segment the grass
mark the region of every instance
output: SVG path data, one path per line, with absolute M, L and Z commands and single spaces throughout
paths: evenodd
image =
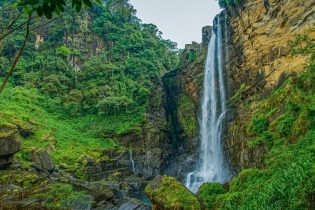
M 74 124 L 76 129 L 83 130 L 87 131 L 88 134 L 92 136 L 96 136 L 100 137 L 105 136 L 119 136 L 131 132 L 137 132 L 137 133 L 141 131 L 141 126 L 144 120 L 145 106 L 141 107 L 135 112 L 125 114 L 109 116 L 90 115 L 84 116 L 79 119 L 79 123 L 76 123 L 77 119 L 72 120 L 68 120 L 69 123 Z
M 97 138 L 93 132 L 85 132 L 82 130 L 78 129 L 78 124 L 83 124 L 80 118 L 77 119 L 67 120 L 61 118 L 62 112 L 58 110 L 58 102 L 41 95 L 38 91 L 31 89 L 27 89 L 20 87 L 16 87 L 14 88 L 8 87 L 1 96 L 0 101 L 0 124 L 5 123 L 17 124 L 26 127 L 34 134 L 23 140 L 23 151 L 17 154 L 17 157 L 25 164 L 31 164 L 28 160 L 28 151 L 37 148 L 43 148 L 48 149 L 56 164 L 61 164 L 72 170 L 75 170 L 82 166 L 83 157 L 88 156 L 96 159 L 107 158 L 101 154 L 105 150 L 117 147 L 117 143 L 113 139 L 107 138 Z

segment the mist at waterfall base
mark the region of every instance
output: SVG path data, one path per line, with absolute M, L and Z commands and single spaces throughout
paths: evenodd
M 185 184 L 192 192 L 196 193 L 199 187 L 206 182 L 219 182 L 223 183 L 229 181 L 231 173 L 223 153 L 222 142 L 222 128 L 227 110 L 226 105 L 226 93 L 224 81 L 222 46 L 222 30 L 219 17 L 217 20 L 217 31 L 212 31 L 211 39 L 208 46 L 208 52 L 205 67 L 204 77 L 203 92 L 201 103 L 201 115 L 199 120 L 200 134 L 200 154 L 198 162 L 197 169 L 187 175 Z

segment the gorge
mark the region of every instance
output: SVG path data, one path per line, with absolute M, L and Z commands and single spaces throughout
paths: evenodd
M 178 50 L 173 42 L 164 39 L 155 25 L 142 23 L 131 4 L 123 0 L 109 0 L 103 5 L 95 5 L 79 13 L 69 7 L 67 13 L 51 21 L 44 18 L 32 20 L 32 30 L 24 52 L 8 85 L 0 96 L 0 209 L 120 209 L 124 210 L 163 209 L 314 209 L 314 175 L 315 103 L 314 46 L 315 2 L 311 0 L 266 0 L 218 1 L 223 10 L 214 20 L 212 26 L 205 26 L 202 30 L 202 42 L 187 44 L 184 49 Z M 0 41 L 0 82 L 5 75 L 23 40 L 24 31 L 19 31 Z M 3 25 L 10 24 L 10 18 L 16 11 L 11 0 L 0 1 L 0 33 L 4 30 Z M 16 26 L 27 17 L 22 14 Z

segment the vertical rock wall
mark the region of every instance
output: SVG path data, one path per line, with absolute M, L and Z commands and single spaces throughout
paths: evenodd
M 229 101 L 229 111 L 224 132 L 224 143 L 226 156 L 235 172 L 252 167 L 263 167 L 263 161 L 267 148 L 261 147 L 250 149 L 248 145 L 249 138 L 247 134 L 246 127 L 255 111 L 254 105 L 248 106 L 242 102 L 248 100 L 258 100 L 267 96 L 284 81 L 291 73 L 304 71 L 305 57 L 298 57 L 294 58 L 289 55 L 289 42 L 294 38 L 294 34 L 300 33 L 308 29 L 315 19 L 315 2 L 311 0 L 300 1 L 296 0 L 242 0 L 243 3 L 235 8 L 228 8 L 220 13 L 214 20 L 213 30 L 217 32 L 217 24 L 219 20 L 222 28 L 224 62 L 225 68 L 225 78 Z M 176 90 L 171 97 L 175 103 L 175 109 L 181 112 L 179 96 L 181 92 L 194 101 L 195 108 L 191 109 L 197 116 L 200 104 L 200 93 L 202 89 L 203 74 L 206 51 L 206 47 L 213 28 L 205 27 L 202 32 L 203 36 L 203 44 L 194 43 L 186 46 L 183 57 L 181 69 L 168 76 Z M 186 146 L 176 157 L 182 162 L 190 159 L 189 165 L 193 165 L 197 161 L 198 132 L 195 137 L 187 136 L 185 141 L 180 143 L 179 148 L 186 141 L 190 145 L 190 149 Z M 233 97 L 242 87 L 246 90 L 240 99 L 235 101 Z M 176 120 L 180 128 L 179 115 Z M 182 167 L 186 164 L 178 164 Z
M 151 94 L 145 118 L 139 131 L 134 132 L 126 134 L 123 136 L 118 137 L 119 141 L 128 149 L 132 150 L 132 158 L 134 162 L 135 171 L 137 175 L 141 175 L 147 178 L 152 178 L 157 175 L 162 173 L 162 171 L 166 166 L 172 149 L 168 133 L 166 121 L 166 113 L 164 105 L 165 103 L 165 94 L 163 90 L 162 83 L 161 81 L 156 81 L 155 88 Z M 131 160 L 128 165 L 131 167 Z M 128 156 L 130 155 L 128 152 Z
M 242 5 L 236 8 L 230 8 L 220 14 L 221 17 L 226 16 L 228 29 L 225 33 L 227 41 L 225 46 L 228 51 L 230 59 L 226 59 L 226 68 L 229 73 L 228 79 L 230 86 L 230 98 L 239 90 L 241 86 L 246 87 L 242 100 L 259 100 L 267 95 L 280 84 L 285 80 L 287 76 L 293 72 L 299 72 L 303 70 L 305 59 L 304 57 L 291 58 L 289 54 L 289 43 L 293 38 L 295 34 L 300 33 L 308 29 L 315 19 L 315 1 L 311 0 L 300 1 L 296 0 L 246 0 Z M 248 142 L 249 138 L 246 131 L 246 125 L 255 111 L 254 104 L 249 107 L 241 103 L 243 102 L 230 100 L 232 113 L 225 134 L 225 141 L 226 153 L 233 168 L 237 172 L 245 168 L 254 167 L 263 167 L 263 159 L 267 148 L 259 147 L 253 150 L 248 147 Z
M 198 159 L 199 151 L 199 140 L 198 136 L 199 132 L 198 123 L 198 115 L 200 104 L 200 98 L 202 87 L 203 76 L 207 47 L 208 43 L 211 37 L 212 27 L 207 26 L 202 29 L 202 38 L 203 42 L 199 44 L 195 42 L 191 44 L 186 45 L 181 58 L 181 67 L 175 71 L 169 73 L 164 76 L 163 80 L 166 97 L 165 107 L 167 116 L 168 132 L 172 147 L 172 154 L 167 162 L 167 166 L 164 171 L 165 174 L 177 177 L 179 180 L 184 181 L 186 174 L 194 169 Z

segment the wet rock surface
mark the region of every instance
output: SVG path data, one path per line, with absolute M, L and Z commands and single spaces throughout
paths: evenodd
M 123 203 L 123 204 L 119 206 L 118 210 L 146 210 L 150 209 L 149 206 L 146 205 L 142 203 L 138 200 L 133 198 L 134 199 L 131 199 L 125 203 Z

